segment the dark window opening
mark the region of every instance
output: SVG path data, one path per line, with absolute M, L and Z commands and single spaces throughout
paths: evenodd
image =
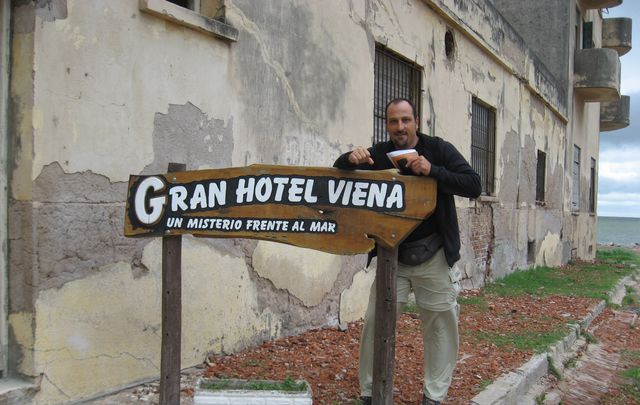
M 167 0 L 170 2 L 179 6 L 192 10 L 194 10 L 194 0 Z
M 580 33 L 580 23 L 582 19 L 580 11 L 577 7 L 576 9 L 576 15 L 575 28 L 574 26 L 575 32 L 575 45 L 574 49 L 580 49 L 581 42 Z
M 596 207 L 595 189 L 596 187 L 596 160 L 591 157 L 590 178 L 589 203 L 589 212 L 595 213 Z
M 391 100 L 397 98 L 405 98 L 411 100 L 416 109 L 417 121 L 420 122 L 421 110 L 422 68 L 417 64 L 394 53 L 385 47 L 377 44 L 376 49 L 374 69 L 374 125 L 373 142 L 374 144 L 388 139 L 385 122 L 386 116 L 385 106 Z
M 444 40 L 445 46 L 445 52 L 446 56 L 448 59 L 452 59 L 454 54 L 455 47 L 455 43 L 453 33 L 449 30 L 446 31 Z
M 545 199 L 545 190 L 546 168 L 546 153 L 538 149 L 537 154 L 536 182 L 536 201 L 543 202 Z
M 196 12 L 206 17 L 218 20 L 224 22 L 226 21 L 225 15 L 226 11 L 224 0 L 166 0 L 179 6 Z
M 495 110 L 479 100 L 473 97 L 472 104 L 471 153 L 471 164 L 478 174 L 480 175 L 483 195 L 492 195 L 494 191 L 495 144 Z
M 527 263 L 530 264 L 534 264 L 535 262 L 536 252 L 535 241 L 531 240 L 530 239 L 527 243 Z
M 593 33 L 593 23 L 591 22 L 583 22 L 582 45 L 582 49 L 587 49 L 594 48 Z
M 578 146 L 574 145 L 573 156 L 572 188 L 572 192 L 571 205 L 572 210 L 576 211 L 580 209 L 580 154 L 581 150 Z

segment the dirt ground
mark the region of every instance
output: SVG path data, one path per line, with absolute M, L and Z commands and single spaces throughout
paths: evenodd
M 501 343 L 503 337 L 516 335 L 524 329 L 531 331 L 563 331 L 566 324 L 583 318 L 600 300 L 562 296 L 533 297 L 529 296 L 503 297 L 487 295 L 481 300 L 477 299 L 481 293 L 475 289 L 461 293 L 460 336 L 460 349 L 452 385 L 444 404 L 466 404 L 480 391 L 501 375 L 517 368 L 530 359 L 534 350 Z M 349 323 L 345 331 L 335 328 L 311 330 L 299 335 L 282 338 L 236 354 L 210 357 L 201 367 L 183 375 L 182 404 L 191 404 L 195 381 L 201 377 L 214 377 L 281 380 L 289 377 L 308 381 L 313 389 L 314 404 L 354 404 L 359 396 L 357 371 L 359 342 L 362 321 Z M 396 364 L 394 376 L 394 404 L 419 405 L 421 396 L 422 362 L 422 341 L 419 321 L 416 314 L 402 314 L 397 325 L 396 348 Z M 640 328 L 632 328 L 617 321 L 614 312 L 606 310 L 594 321 L 596 338 L 610 350 L 624 355 L 624 368 L 640 367 Z M 142 385 L 94 402 L 98 404 L 157 403 L 157 383 Z M 609 405 L 632 404 L 637 403 L 626 379 L 617 378 L 602 402 Z
M 474 305 L 463 306 L 460 319 L 460 352 L 452 386 L 445 404 L 465 404 L 491 381 L 525 363 L 535 353 L 531 350 L 520 349 L 505 345 L 496 345 L 485 337 L 516 332 L 526 324 L 529 329 L 544 331 L 560 328 L 570 320 L 582 319 L 598 300 L 557 296 L 543 298 L 525 297 L 510 298 L 492 297 L 486 307 L 479 308 Z M 311 384 L 314 395 L 314 404 L 351 404 L 359 397 L 357 371 L 359 340 L 362 322 L 355 322 L 348 325 L 347 330 L 329 329 L 312 330 L 302 334 L 265 343 L 256 348 L 232 355 L 211 357 L 203 375 L 214 377 L 257 379 L 284 379 L 288 377 L 307 380 Z M 396 354 L 396 365 L 394 377 L 394 403 L 418 405 L 421 399 L 422 359 L 422 340 L 419 321 L 414 314 L 403 314 L 397 323 Z M 478 291 L 468 291 L 463 294 L 463 299 L 477 295 Z

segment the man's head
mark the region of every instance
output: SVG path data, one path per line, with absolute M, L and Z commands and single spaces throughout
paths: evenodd
M 417 121 L 416 111 L 413 105 L 409 100 L 403 98 L 399 98 L 390 101 L 386 107 L 386 127 L 391 140 L 397 149 L 405 149 L 414 148 L 418 142 L 417 130 L 419 125 Z

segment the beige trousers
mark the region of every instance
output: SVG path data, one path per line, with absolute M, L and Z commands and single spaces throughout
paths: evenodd
M 441 249 L 430 260 L 417 266 L 405 266 L 398 262 L 397 283 L 398 313 L 407 301 L 410 290 L 414 291 L 416 302 L 421 319 L 424 351 L 424 368 L 423 391 L 427 397 L 437 401 L 443 400 L 451 383 L 458 350 L 458 305 L 456 300 L 460 288 L 458 271 L 449 268 L 443 250 Z M 375 281 L 372 285 L 361 338 L 359 374 L 361 396 L 371 396 L 373 371 L 373 347 L 375 324 Z

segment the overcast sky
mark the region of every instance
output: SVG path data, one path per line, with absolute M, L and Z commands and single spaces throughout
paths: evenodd
M 640 0 L 624 0 L 622 5 L 606 10 L 603 14 L 603 18 L 622 17 L 632 17 L 632 50 L 625 55 L 621 57 L 622 66 L 621 93 L 630 96 L 630 126 L 621 130 L 602 132 L 600 136 L 599 188 L 597 212 L 599 216 L 634 217 L 640 218 L 640 64 Z

